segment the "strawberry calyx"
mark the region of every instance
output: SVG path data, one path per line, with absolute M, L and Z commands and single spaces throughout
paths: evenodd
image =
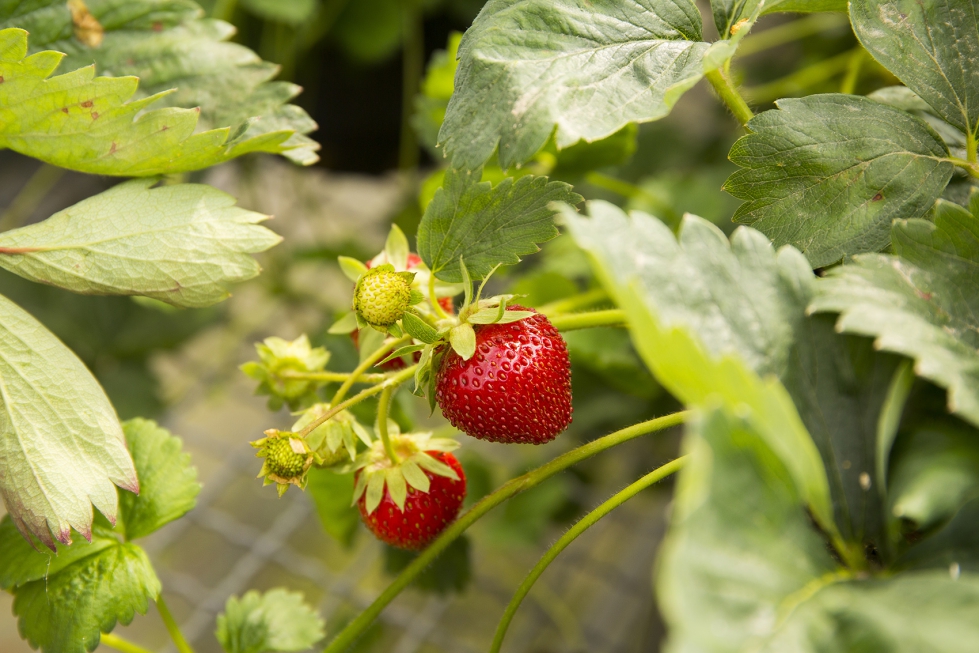
M 334 467 L 353 461 L 357 455 L 357 444 L 358 440 L 368 447 L 372 444 L 372 440 L 368 432 L 349 411 L 344 410 L 333 416 L 305 436 L 305 442 L 313 455 L 313 464 L 320 468 Z M 325 415 L 331 408 L 330 403 L 316 403 L 304 412 L 291 428 L 293 432 L 300 432 L 308 425 Z
M 277 484 L 277 490 L 280 498 L 292 484 L 304 490 L 307 480 L 307 473 L 314 461 L 314 456 L 305 440 L 293 432 L 281 431 L 277 429 L 269 429 L 264 432 L 267 437 L 251 442 L 252 446 L 258 449 L 256 457 L 265 458 L 258 478 L 264 478 L 264 485 Z
M 276 410 L 285 403 L 294 409 L 313 397 L 318 386 L 317 382 L 291 376 L 290 373 L 304 374 L 323 371 L 330 359 L 330 352 L 322 347 L 312 347 L 306 335 L 304 334 L 291 342 L 278 337 L 270 337 L 255 345 L 259 358 L 258 362 L 253 361 L 243 364 L 240 369 L 248 376 L 260 382 L 256 393 L 270 395 L 269 406 Z
M 386 492 L 398 508 L 403 512 L 409 487 L 423 493 L 428 493 L 431 482 L 425 472 L 459 481 L 457 472 L 432 454 L 450 452 L 460 445 L 453 439 L 433 437 L 431 432 L 400 434 L 391 421 L 390 441 L 398 460 L 394 463 L 388 455 L 382 442 L 376 441 L 365 451 L 358 456 L 351 468 L 357 473 L 352 506 L 365 496 L 365 507 L 368 515 L 372 514 L 380 504 Z

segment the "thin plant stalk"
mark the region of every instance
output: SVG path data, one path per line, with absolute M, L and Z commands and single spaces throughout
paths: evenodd
M 716 69 L 706 73 L 705 76 L 719 96 L 739 122 L 744 126 L 755 116 L 753 112 L 732 81 L 729 74 L 722 70 Z
M 116 650 L 122 653 L 151 653 L 150 651 L 131 642 L 121 637 L 108 633 L 102 633 L 100 637 L 100 643 Z
M 572 314 L 550 316 L 550 321 L 557 330 L 563 332 L 588 328 L 603 327 L 621 327 L 626 325 L 626 319 L 625 312 L 621 308 Z
M 44 163 L 36 170 L 14 198 L 0 217 L 0 232 L 10 230 L 21 226 L 32 214 L 66 172 L 65 169 Z
M 475 522 L 495 507 L 512 497 L 539 484 L 549 478 L 573 465 L 608 449 L 638 437 L 680 424 L 688 417 L 689 413 L 684 411 L 636 424 L 578 447 L 519 477 L 512 479 L 477 503 L 452 524 L 408 565 L 371 605 L 340 631 L 322 653 L 340 653 L 353 644 L 393 600 L 454 541 L 459 537 Z
M 404 337 L 385 343 L 361 362 L 350 374 L 337 391 L 331 401 L 331 406 L 334 406 L 341 401 L 352 386 L 365 372 L 389 354 L 390 352 L 411 340 L 410 336 L 404 336 Z
M 161 594 L 156 601 L 157 609 L 173 642 L 180 653 L 194 653 L 193 649 L 185 639 L 178 625 Z
M 554 301 L 539 307 L 537 310 L 544 315 L 549 316 L 587 308 L 607 300 L 608 296 L 607 292 L 601 288 L 597 288 L 563 299 Z
M 511 622 L 522 602 L 538 579 L 559 554 L 565 549 L 580 535 L 617 507 L 651 485 L 671 475 L 681 469 L 687 457 L 685 456 L 674 460 L 654 470 L 614 495 L 580 520 L 550 547 L 522 582 L 505 610 L 497 629 L 489 653 L 499 653 L 504 638 Z
M 396 466 L 400 464 L 400 460 L 393 448 L 389 435 L 388 424 L 388 419 L 390 404 L 394 388 L 389 386 L 382 391 L 379 400 L 377 414 L 377 426 L 378 434 L 383 444 L 386 453 L 392 465 Z

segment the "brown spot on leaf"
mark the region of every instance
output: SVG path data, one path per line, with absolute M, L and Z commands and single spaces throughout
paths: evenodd
M 169 126 L 165 125 L 163 125 L 161 129 L 161 131 L 167 131 L 169 128 Z
M 114 154 L 117 150 L 117 144 L 116 142 L 112 142 L 110 147 L 109 154 Z
M 155 32 L 161 32 L 163 29 L 163 25 L 162 21 L 154 21 L 152 25 L 152 30 Z
M 99 115 L 99 113 L 94 111 L 91 114 L 92 119 L 94 120 L 98 119 Z
M 883 199 L 883 195 L 879 192 L 872 198 L 872 201 L 876 202 L 881 200 Z
M 2 75 L 0 75 L 0 83 L 3 83 L 4 81 L 4 76 Z
M 93 106 L 93 102 L 92 100 L 89 100 L 82 102 L 80 106 L 84 108 L 89 108 Z
M 68 108 L 67 107 L 63 107 L 62 110 L 63 113 L 68 114 L 69 112 Z

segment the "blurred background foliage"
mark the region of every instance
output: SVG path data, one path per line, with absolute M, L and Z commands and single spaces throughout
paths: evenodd
M 330 370 L 352 369 L 358 354 L 348 337 L 327 335 L 334 314 L 348 309 L 350 287 L 335 263 L 338 254 L 367 259 L 378 252 L 392 220 L 412 238 L 425 206 L 441 182 L 443 160 L 436 145 L 438 128 L 451 92 L 459 37 L 481 8 L 481 0 L 201 0 L 202 10 L 237 27 L 234 39 L 281 67 L 280 77 L 305 88 L 297 101 L 320 126 L 311 136 L 321 144 L 320 163 L 308 170 L 268 157 L 251 156 L 186 178 L 204 180 L 235 195 L 242 206 L 277 216 L 269 225 L 285 237 L 284 244 L 261 256 L 263 275 L 236 288 L 229 302 L 204 310 L 176 310 L 151 302 L 115 297 L 87 297 L 29 283 L 0 270 L 0 291 L 28 310 L 68 344 L 98 376 L 122 418 L 188 415 L 206 398 L 251 388 L 236 367 L 253 356 L 252 343 L 272 334 L 292 339 L 303 332 L 333 353 Z M 652 213 L 675 227 L 686 211 L 703 216 L 730 233 L 737 201 L 719 190 L 734 167 L 725 156 L 740 130 L 702 83 L 661 122 L 629 127 L 600 143 L 577 145 L 558 153 L 550 144 L 523 170 L 567 180 L 588 199 L 598 198 Z M 507 479 L 566 449 L 631 423 L 676 409 L 674 400 L 662 392 L 635 354 L 624 331 L 601 329 L 567 334 L 573 362 L 574 421 L 569 432 L 547 447 L 498 447 L 467 439 L 460 455 L 467 472 L 470 503 Z M 896 82 L 859 48 L 844 15 L 817 14 L 808 16 L 776 15 L 763 18 L 741 48 L 733 70 L 757 109 L 770 108 L 775 98 L 849 89 L 864 93 Z M 472 538 L 496 547 L 535 547 L 556 528 L 563 528 L 599 495 L 636 477 L 675 454 L 676 440 L 651 438 L 633 444 L 615 458 L 598 458 L 513 500 L 474 530 Z M 0 230 L 36 221 L 107 187 L 113 180 L 56 171 L 9 152 L 0 152 Z M 545 244 L 542 253 L 494 276 L 495 288 L 525 295 L 524 303 L 536 306 L 590 293 L 597 308 L 603 299 L 582 252 L 564 236 Z M 357 544 L 359 521 L 349 507 L 348 482 L 330 472 L 313 473 L 309 489 L 328 534 L 346 547 Z M 470 543 L 463 539 L 419 584 L 437 594 L 461 590 L 469 576 Z M 429 417 L 425 403 L 401 394 L 394 415 L 405 429 L 419 424 L 444 429 L 444 423 Z M 270 426 L 288 426 L 291 417 L 284 411 L 236 436 L 242 445 Z M 392 574 L 408 563 L 411 555 L 389 549 L 384 556 L 385 569 Z M 483 170 L 485 179 L 500 180 L 505 172 L 490 164 Z M 357 407 L 370 422 L 372 405 Z

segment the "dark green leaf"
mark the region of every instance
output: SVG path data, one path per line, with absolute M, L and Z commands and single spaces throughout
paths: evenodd
M 893 230 L 894 248 L 898 255 L 867 255 L 856 257 L 855 264 L 836 268 L 820 281 L 811 310 L 841 313 L 837 326 L 839 330 L 874 337 L 878 348 L 899 353 L 914 359 L 916 373 L 947 389 L 950 410 L 975 425 L 979 425 L 979 258 L 979 194 L 973 194 L 972 206 L 974 214 L 950 202 L 940 201 L 936 207 L 934 223 L 923 220 L 902 220 L 895 223 Z
M 181 451 L 182 441 L 152 421 L 136 418 L 123 424 L 128 446 L 139 474 L 141 494 L 123 493 L 120 497 L 122 524 L 127 540 L 133 540 L 148 535 L 168 523 L 182 516 L 194 507 L 196 497 L 200 490 L 196 469 L 190 465 L 190 455 Z
M 350 546 L 353 542 L 360 519 L 358 509 L 352 505 L 354 482 L 351 474 L 341 475 L 327 469 L 313 468 L 309 469 L 306 492 L 312 498 L 324 530 L 332 537 L 345 546 Z
M 940 135 L 952 153 L 963 158 L 967 156 L 965 151 L 966 137 L 964 133 L 944 120 L 925 102 L 916 94 L 908 88 L 903 86 L 892 86 L 876 90 L 867 96 L 871 99 L 908 112 L 922 119 Z
M 449 169 L 443 185 L 425 211 L 417 237 L 418 253 L 436 276 L 443 281 L 454 282 L 463 281 L 458 259 L 464 255 L 466 267 L 474 278 L 484 278 L 497 264 L 516 264 L 521 256 L 539 251 L 538 244 L 558 235 L 553 218 L 555 211 L 547 207 L 554 201 L 576 204 L 582 200 L 566 183 L 554 181 L 548 182 L 546 177 L 526 176 L 516 179 L 506 178 L 494 187 L 488 182 L 479 182 L 480 172 Z
M 947 122 L 964 132 L 976 133 L 979 128 L 979 20 L 975 0 L 851 0 L 850 13 L 854 31 L 861 43 L 878 61 L 925 101 Z
M 830 94 L 778 101 L 778 110 L 767 111 L 753 118 L 747 127 L 752 131 L 734 144 L 729 158 L 744 169 L 733 174 L 724 186 L 727 191 L 746 202 L 735 212 L 734 221 L 750 224 L 770 237 L 776 246 L 792 244 L 803 252 L 814 267 L 826 266 L 852 254 L 880 250 L 888 244 L 892 219 L 922 216 L 940 195 L 951 177 L 953 166 L 947 159 L 949 152 L 937 134 L 919 119 L 897 109 L 857 96 Z
M 261 595 L 256 591 L 249 591 L 239 599 L 233 596 L 228 599 L 224 613 L 218 615 L 216 636 L 227 653 L 283 653 L 307 650 L 324 637 L 324 622 L 317 612 L 306 603 L 301 593 L 275 588 Z
M 558 149 L 582 140 L 593 141 L 612 135 L 631 122 L 645 122 L 665 117 L 679 97 L 702 77 L 701 57 L 708 46 L 702 42 L 700 14 L 693 0 L 491 0 L 462 39 L 455 93 L 449 103 L 440 138 L 456 166 L 474 169 L 485 163 L 499 144 L 499 160 L 504 169 L 527 160 L 541 148 L 555 130 Z

